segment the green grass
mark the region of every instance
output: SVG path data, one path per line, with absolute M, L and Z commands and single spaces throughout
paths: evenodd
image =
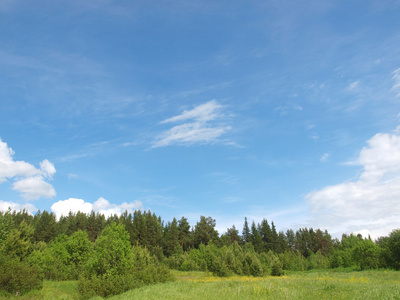
M 127 292 L 111 298 L 112 300 L 133 299 L 247 299 L 400 299 L 400 273 L 393 271 L 378 271 L 348 272 L 344 273 L 325 271 L 309 272 L 292 272 L 288 276 L 259 278 L 240 276 L 235 276 L 227 278 L 216 278 L 203 273 L 187 272 L 174 273 L 179 278 L 174 282 L 170 282 L 153 286 L 149 286 Z
M 226 278 L 219 278 L 203 272 L 183 272 L 173 271 L 176 281 L 148 286 L 132 290 L 120 295 L 109 298 L 111 300 L 134 299 L 230 299 L 400 299 L 400 272 L 385 270 L 354 272 L 339 272 L 332 269 L 308 272 L 292 272 L 285 276 L 279 277 L 258 277 L 234 276 Z M 39 291 L 33 291 L 17 299 L 79 299 L 77 288 L 77 281 L 69 281 L 59 282 L 45 281 L 43 289 Z M 98 297 L 91 300 L 102 299 Z M 13 299 L 18 297 L 10 297 Z
M 61 300 L 78 299 L 80 298 L 78 292 L 78 281 L 44 281 L 43 288 L 42 290 L 34 290 L 22 296 L 14 297 L 16 296 L 9 297 L 6 299 L 39 299 L 48 300 L 57 299 Z M 1 296 L 0 299 L 4 299 Z

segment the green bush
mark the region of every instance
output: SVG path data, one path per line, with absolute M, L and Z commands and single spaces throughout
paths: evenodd
M 95 296 L 108 297 L 106 296 L 116 295 L 127 291 L 131 289 L 139 287 L 144 285 L 144 283 L 140 281 L 136 280 L 135 276 L 131 274 L 119 275 L 114 275 L 110 276 L 106 275 L 93 275 L 88 278 L 80 277 L 78 281 L 78 290 L 81 296 L 86 299 L 91 298 Z
M 298 252 L 296 253 L 290 250 L 289 251 L 285 251 L 285 252 L 278 255 L 279 256 L 279 260 L 283 263 L 283 269 L 285 270 L 300 271 L 308 270 L 309 263 L 307 259 L 301 254 Z
M 261 276 L 264 274 L 264 270 L 262 265 L 256 253 L 253 253 L 247 252 L 244 258 L 245 262 L 248 266 L 249 273 L 248 273 L 244 275 Z M 244 267 L 245 271 L 247 268 L 248 267 Z
M 282 262 L 278 259 L 280 258 L 275 258 L 271 263 L 271 275 L 274 276 L 280 276 L 284 275 L 283 266 Z
M 83 297 L 88 298 L 96 296 L 106 297 L 112 295 L 116 295 L 137 287 L 150 284 L 172 280 L 173 278 L 168 268 L 159 264 L 157 259 L 151 254 L 147 248 L 136 246 L 131 247 L 129 239 L 129 235 L 122 224 L 112 223 L 103 230 L 96 241 L 92 258 L 88 260 L 84 274 L 79 278 L 78 287 L 79 292 Z
M 11 259 L 8 257 L 2 257 L 0 260 L 0 290 L 5 291 L 11 294 L 16 295 L 21 295 L 31 290 L 37 289 L 41 289 L 43 286 L 43 274 L 39 268 L 35 266 L 31 266 L 25 263 L 18 260 Z
M 212 263 L 211 269 L 210 270 L 214 275 L 222 277 L 228 276 L 232 274 L 232 273 L 229 269 L 226 264 L 221 257 L 215 257 Z
M 316 253 L 312 253 L 308 258 L 309 264 L 309 269 L 325 269 L 329 268 L 330 264 L 330 262 L 328 258 L 321 253 L 321 251 L 317 251 Z
M 163 266 L 158 266 L 150 265 L 139 271 L 125 274 L 109 274 L 99 275 L 93 274 L 92 276 L 88 277 L 81 276 L 78 281 L 78 290 L 83 298 L 90 298 L 96 296 L 106 297 L 123 293 L 129 290 L 143 286 L 156 283 L 169 281 L 174 279 L 169 270 L 169 269 Z

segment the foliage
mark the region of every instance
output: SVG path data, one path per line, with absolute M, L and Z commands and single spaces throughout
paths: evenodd
M 158 265 L 158 261 L 155 257 L 151 255 L 148 249 L 137 245 L 131 248 L 129 233 L 125 230 L 125 226 L 121 223 L 114 222 L 105 227 L 96 240 L 92 257 L 88 262 L 84 274 L 80 277 L 78 286 L 80 294 L 85 297 L 91 297 L 95 295 L 105 297 L 111 295 L 119 294 L 133 288 L 158 282 L 164 282 L 172 279 L 168 269 L 164 266 Z
M 0 247 L 2 246 L 7 239 L 10 233 L 14 226 L 14 221 L 11 209 L 7 209 L 9 210 L 5 212 L 0 211 Z
M 14 259 L 10 257 L 4 256 L 0 256 L 0 290 L 5 291 L 11 294 L 16 295 L 20 295 L 24 294 L 29 291 L 35 289 L 41 289 L 43 285 L 43 275 L 40 270 L 37 266 L 31 266 L 24 262 L 22 262 L 18 259 Z
M 276 257 L 271 263 L 270 268 L 271 266 L 271 275 L 274 276 L 280 276 L 284 275 L 283 266 L 282 262 L 280 261 L 278 257 Z
M 89 270 L 90 274 L 100 275 L 101 276 L 107 274 L 107 276 L 118 274 L 126 274 L 133 264 L 133 252 L 132 254 L 129 235 L 122 224 L 110 223 L 100 234 L 95 243 L 94 253 L 89 263 Z
M 388 266 L 398 270 L 400 269 L 400 229 L 396 229 L 398 230 L 393 230 L 387 239 L 387 241 L 384 248 L 386 256 L 386 261 Z
M 372 241 L 368 239 L 363 240 L 359 240 L 357 244 L 353 248 L 353 259 L 358 266 L 361 270 L 378 268 L 379 264 L 380 248 Z
M 325 269 L 329 268 L 330 264 L 329 258 L 323 255 L 321 250 L 319 250 L 315 253 L 312 253 L 308 258 L 309 264 L 308 268 L 311 269 Z
M 21 260 L 28 256 L 32 249 L 31 240 L 33 233 L 34 229 L 23 220 L 18 227 L 11 230 L 6 238 L 3 243 L 2 251 L 11 257 L 15 257 Z
M 193 235 L 194 241 L 194 245 L 197 247 L 201 245 L 202 244 L 206 245 L 210 243 L 217 243 L 219 239 L 218 233 L 215 229 L 215 224 L 216 226 L 215 220 L 210 217 L 208 217 L 200 216 L 200 221 L 196 224 Z
M 141 285 L 170 279 L 169 271 L 164 265 L 177 270 L 197 271 L 202 270 L 221 277 L 240 275 L 262 276 L 270 272 L 276 275 L 283 274 L 283 270 L 298 271 L 333 268 L 355 270 L 365 270 L 385 267 L 400 270 L 400 229 L 394 230 L 389 236 L 380 238 L 376 241 L 357 235 L 343 235 L 341 240 L 333 240 L 327 231 L 310 228 L 301 228 L 296 231 L 289 229 L 286 233 L 277 231 L 275 224 L 264 219 L 257 225 L 253 220 L 250 228 L 246 217 L 242 237 L 233 225 L 220 237 L 215 229 L 215 219 L 202 216 L 192 229 L 185 217 L 164 223 L 161 218 L 149 211 L 130 213 L 126 212 L 119 216 L 114 215 L 106 219 L 104 215 L 97 213 L 72 213 L 57 220 L 54 214 L 42 211 L 33 216 L 25 211 L 16 212 L 9 210 L 0 214 L 0 255 L 5 256 L 10 260 L 22 263 L 22 268 L 32 266 L 47 279 L 62 280 L 80 279 L 82 290 L 88 290 L 93 280 L 93 290 L 104 281 L 104 290 L 109 285 L 119 286 L 113 282 L 122 276 L 134 280 L 133 285 Z M 120 279 L 119 291 L 125 289 L 129 284 Z M 99 293 L 116 293 L 110 286 L 110 292 L 104 291 Z
M 298 252 L 297 253 L 290 250 L 280 254 L 279 253 L 279 258 L 283 265 L 283 269 L 287 270 L 298 271 L 303 271 L 308 269 L 309 265 L 309 263 L 307 259 L 302 255 Z

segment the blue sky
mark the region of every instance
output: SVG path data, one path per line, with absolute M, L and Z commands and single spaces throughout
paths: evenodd
M 359 232 L 377 237 L 400 227 L 400 1 L 123 1 L 101 0 L 94 1 L 2 0 L 0 8 L 0 209 L 48 210 L 60 215 L 72 210 L 99 211 L 108 214 L 137 209 L 151 210 L 167 221 L 184 216 L 194 225 L 201 215 L 215 217 L 220 234 L 233 225 L 242 230 L 244 217 L 259 222 L 264 218 L 274 222 L 279 230 L 309 227 L 326 229 L 339 238 L 342 233 Z

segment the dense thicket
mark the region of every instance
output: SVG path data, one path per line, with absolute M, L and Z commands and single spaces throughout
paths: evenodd
M 9 210 L 0 214 L 0 288 L 4 293 L 21 294 L 31 289 L 40 288 L 44 278 L 51 280 L 79 280 L 79 289 L 82 295 L 89 297 L 96 295 L 105 296 L 122 292 L 135 287 L 172 279 L 168 268 L 180 270 L 199 270 L 208 271 L 220 276 L 227 276 L 232 274 L 261 276 L 266 274 L 281 275 L 287 270 L 305 270 L 317 268 L 349 268 L 358 269 L 387 268 L 400 269 L 400 230 L 394 230 L 389 236 L 373 241 L 360 235 L 343 235 L 341 240 L 335 239 L 325 230 L 309 228 L 301 228 L 297 230 L 277 231 L 275 224 L 264 219 L 258 224 L 252 221 L 250 225 L 246 217 L 241 233 L 234 225 L 220 236 L 215 228 L 216 222 L 214 218 L 202 216 L 192 228 L 185 217 L 165 223 L 160 217 L 149 211 L 136 211 L 132 214 L 126 212 L 120 216 L 115 215 L 108 218 L 101 214 L 72 213 L 57 220 L 53 213 L 39 212 L 33 216 L 23 210 L 18 212 Z M 20 280 L 28 276 L 30 280 Z

